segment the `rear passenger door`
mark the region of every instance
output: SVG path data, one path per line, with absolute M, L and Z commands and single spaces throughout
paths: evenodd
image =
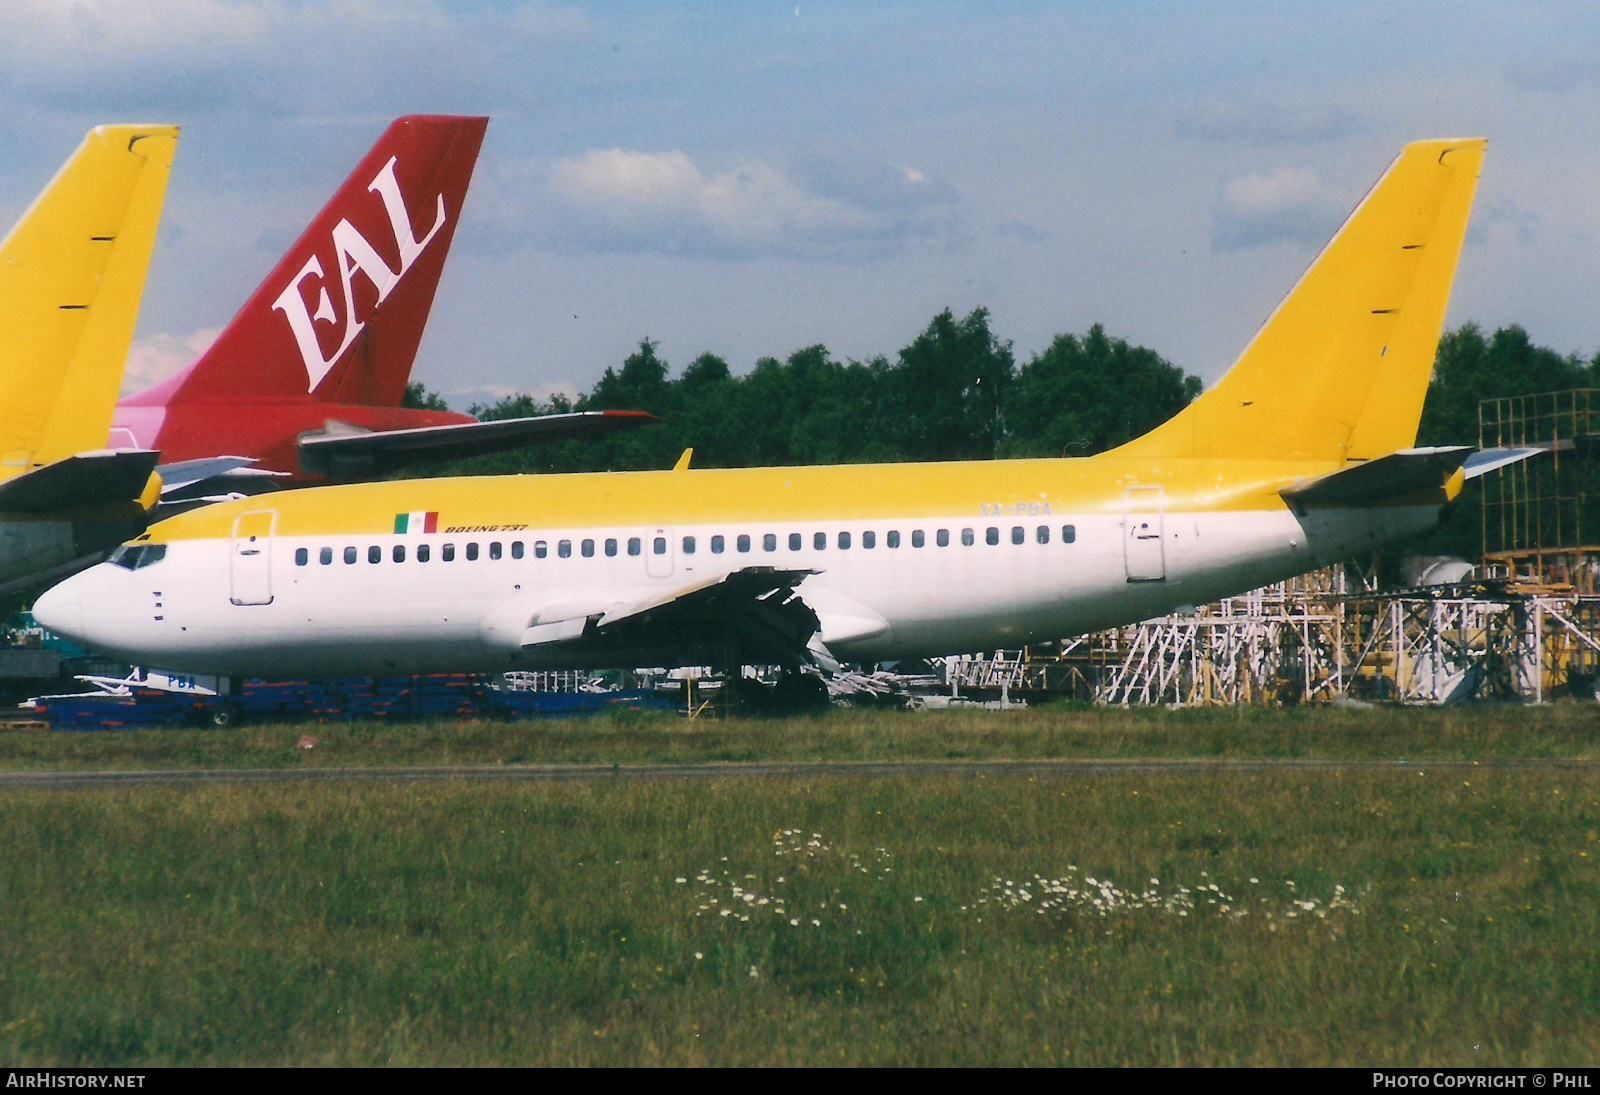
M 1137 486 L 1127 489 L 1124 525 L 1125 562 L 1127 582 L 1162 582 L 1166 577 L 1164 550 L 1164 489 L 1159 486 Z

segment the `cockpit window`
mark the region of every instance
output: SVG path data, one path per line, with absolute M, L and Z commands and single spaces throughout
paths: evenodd
M 123 545 L 115 550 L 108 558 L 109 563 L 131 570 L 141 569 L 161 561 L 165 557 L 167 545 L 159 544 L 140 543 Z

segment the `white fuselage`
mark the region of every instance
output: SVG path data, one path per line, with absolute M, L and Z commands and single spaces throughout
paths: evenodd
M 499 532 L 176 540 L 158 563 L 134 569 L 103 563 L 42 597 L 35 611 L 47 627 L 130 662 L 183 672 L 265 676 L 402 673 L 559 667 L 588 663 L 557 646 L 524 648 L 520 639 L 530 622 L 598 611 L 749 566 L 814 570 L 797 590 L 820 617 L 822 641 L 837 658 L 872 661 L 1018 646 L 1136 621 L 1279 580 L 1434 524 L 1438 505 L 1320 511 L 1298 518 L 1290 510 L 1045 516 L 704 525 L 672 528 L 588 527 Z M 642 660 L 624 664 L 661 664 L 660 651 L 635 651 Z

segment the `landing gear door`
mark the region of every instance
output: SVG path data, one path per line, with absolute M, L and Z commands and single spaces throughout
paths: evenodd
M 644 546 L 646 555 L 646 573 L 651 577 L 660 578 L 671 577 L 674 569 L 674 549 L 671 530 L 662 528 L 651 529 Z
M 1164 488 L 1157 486 L 1129 487 L 1126 494 L 1124 537 L 1126 577 L 1128 582 L 1160 582 L 1166 579 L 1164 551 Z
M 272 604 L 271 567 L 272 542 L 276 516 L 276 511 L 252 511 L 241 514 L 234 523 L 231 557 L 231 603 L 240 606 Z

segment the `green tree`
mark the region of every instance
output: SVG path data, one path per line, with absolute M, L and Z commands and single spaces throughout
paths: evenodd
M 1478 407 L 1481 400 L 1597 386 L 1600 382 L 1600 355 L 1587 364 L 1575 355 L 1562 355 L 1552 349 L 1534 344 L 1526 331 L 1519 325 L 1500 328 L 1487 338 L 1476 324 L 1468 323 L 1441 336 L 1417 440 L 1421 445 L 1478 444 Z
M 420 382 L 412 382 L 407 384 L 401 400 L 401 408 L 437 411 L 449 411 L 450 409 L 443 397 L 427 388 Z
M 548 401 L 540 402 L 531 395 L 520 393 L 502 398 L 491 404 L 472 404 L 468 409 L 468 413 L 482 421 L 489 421 L 567 413 L 573 410 L 572 400 L 558 391 Z
M 661 416 L 661 423 L 600 438 L 477 458 L 454 466 L 457 472 L 646 470 L 670 467 L 685 448 L 693 447 L 695 467 L 739 467 L 879 461 L 991 458 L 997 454 L 1058 455 L 1082 436 L 1092 438 L 1071 451 L 1097 451 L 1157 424 L 1192 399 L 1200 384 L 1145 349 L 1108 337 L 1098 325 L 1082 340 L 1065 335 L 1018 374 L 1010 344 L 994 336 L 987 311 L 979 308 L 959 320 L 946 308 L 894 358 L 837 361 L 823 344 L 802 347 L 784 359 L 762 357 L 748 374 L 735 377 L 727 361 L 708 351 L 693 359 L 677 378 L 649 338 L 617 368 L 608 368 L 592 391 L 570 402 L 559 395 L 545 402 L 523 393 L 470 409 L 483 419 L 599 409 L 645 410 Z
M 988 310 L 980 307 L 958 321 L 947 307 L 901 352 L 897 364 L 882 375 L 888 383 L 886 424 L 904 457 L 913 460 L 949 460 L 991 458 L 998 454 L 1005 431 L 1004 411 L 1015 374 L 1011 344 L 997 339 L 990 329 Z
M 1082 339 L 1070 334 L 1058 335 L 1047 349 L 1031 358 L 1021 369 L 1012 393 L 1006 419 L 1011 431 L 1005 448 L 1008 455 L 1043 457 L 1088 455 L 1112 448 L 1151 430 L 1188 405 L 1202 391 L 1200 378 L 1186 374 L 1153 351 L 1107 336 L 1101 324 L 1094 324 Z
M 668 366 L 656 353 L 657 344 L 646 337 L 640 343 L 638 349 L 625 360 L 620 370 L 607 369 L 591 393 L 581 401 L 584 409 L 621 409 L 644 410 L 659 414 L 666 410 L 669 398 Z
M 1500 328 L 1487 337 L 1478 325 L 1470 323 L 1442 334 L 1418 433 L 1418 445 L 1476 445 L 1479 441 L 1479 401 L 1600 385 L 1600 355 L 1588 362 L 1534 343 L 1524 328 L 1516 325 Z M 1483 548 L 1481 483 L 1467 483 L 1461 495 L 1443 513 L 1439 527 L 1396 546 L 1395 553 L 1443 554 L 1475 559 Z

